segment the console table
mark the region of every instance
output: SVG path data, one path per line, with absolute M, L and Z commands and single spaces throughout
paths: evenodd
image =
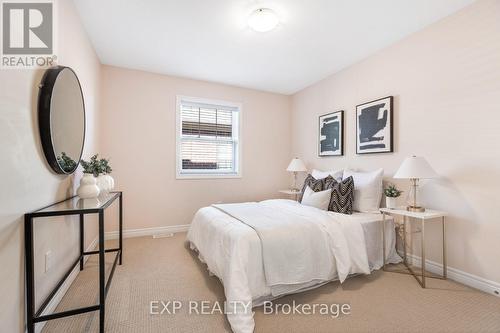
M 95 199 L 81 199 L 76 196 L 69 198 L 25 215 L 25 267 L 26 271 L 27 327 L 28 333 L 34 333 L 35 324 L 40 322 L 99 310 L 99 331 L 104 333 L 105 313 L 105 301 L 117 263 L 122 265 L 122 233 L 122 224 L 123 216 L 122 209 L 123 197 L 122 192 L 111 192 L 101 195 Z M 79 237 L 80 255 L 41 304 L 38 310 L 35 309 L 34 257 L 34 237 L 33 233 L 35 218 L 42 217 L 64 216 L 67 215 L 79 215 Z M 99 304 L 45 315 L 41 315 L 58 290 L 74 269 L 79 264 L 80 271 L 84 269 L 84 255 L 99 255 Z M 117 198 L 119 202 L 119 248 L 105 249 L 104 238 L 104 210 L 110 206 Z M 85 214 L 98 214 L 98 251 L 84 251 L 84 218 Z M 105 280 L 105 254 L 109 252 L 117 252 L 115 257 L 108 280 Z

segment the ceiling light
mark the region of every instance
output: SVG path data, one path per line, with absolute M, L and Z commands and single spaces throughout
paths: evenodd
M 260 8 L 253 12 L 250 16 L 248 20 L 248 25 L 254 30 L 258 32 L 265 32 L 269 31 L 273 29 L 278 25 L 279 21 L 278 17 L 274 11 L 268 8 Z

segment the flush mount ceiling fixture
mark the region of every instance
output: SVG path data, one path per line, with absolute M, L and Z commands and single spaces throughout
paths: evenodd
M 272 10 L 268 8 L 259 8 L 253 12 L 250 16 L 248 20 L 248 25 L 254 30 L 258 32 L 267 32 L 272 30 L 279 24 L 279 19 L 276 13 Z
M 107 65 L 212 82 L 285 94 L 292 94 L 375 53 L 388 46 L 474 2 L 474 0 L 393 0 L 363 1 L 329 0 L 285 0 L 223 0 L 211 1 L 189 0 L 176 1 L 154 0 L 73 0 L 101 62 Z M 259 33 L 249 27 L 249 16 L 258 8 L 270 8 L 275 12 L 279 22 L 273 31 Z M 109 17 L 122 17 L 109 24 Z M 172 45 L 183 51 L 172 53 Z

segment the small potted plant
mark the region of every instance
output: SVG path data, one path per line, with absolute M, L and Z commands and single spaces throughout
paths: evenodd
M 81 163 L 83 170 L 84 175 L 80 181 L 80 185 L 77 190 L 77 194 L 80 198 L 85 199 L 89 199 L 98 197 L 100 190 L 97 184 L 96 177 L 98 174 L 98 164 L 97 155 L 93 155 L 89 161 L 82 160 Z
M 398 190 L 394 184 L 389 184 L 389 186 L 383 190 L 386 197 L 386 207 L 390 209 L 395 209 L 397 206 L 397 198 L 404 192 L 399 190 Z
M 114 187 L 114 179 L 109 175 L 112 171 L 112 169 L 109 164 L 109 159 L 108 159 L 103 158 L 98 161 L 97 162 L 97 174 L 98 172 L 97 180 L 97 184 L 102 193 L 107 193 L 111 191 Z

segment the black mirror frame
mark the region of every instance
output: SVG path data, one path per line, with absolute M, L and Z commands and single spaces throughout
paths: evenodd
M 69 175 L 75 172 L 79 165 L 81 160 L 85 142 L 86 128 L 86 117 L 84 97 L 80 82 L 74 70 L 69 67 L 63 66 L 57 66 L 52 68 L 47 69 L 43 76 L 42 81 L 39 87 L 38 104 L 38 121 L 41 140 L 43 150 L 48 163 L 55 173 Z M 70 171 L 63 170 L 57 161 L 52 141 L 51 124 L 51 105 L 53 89 L 58 76 L 64 69 L 68 69 L 74 74 L 78 84 L 82 98 L 84 126 L 83 139 L 82 146 L 78 160 L 75 167 Z

